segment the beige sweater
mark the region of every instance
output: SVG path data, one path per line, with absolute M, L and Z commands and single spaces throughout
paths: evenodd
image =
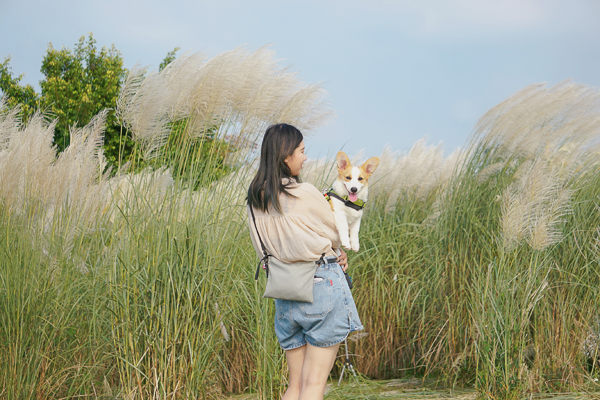
M 294 197 L 289 197 L 283 194 L 279 197 L 282 213 L 277 212 L 271 205 L 267 213 L 253 208 L 256 221 L 256 225 L 262 240 L 269 253 L 282 262 L 317 261 L 323 252 L 327 256 L 335 256 L 333 249 L 340 248 L 341 244 L 338 232 L 335 225 L 333 214 L 329 204 L 321 192 L 309 183 L 300 183 L 288 190 Z M 248 220 L 253 244 L 259 258 L 263 257 L 261 246 L 248 207 Z

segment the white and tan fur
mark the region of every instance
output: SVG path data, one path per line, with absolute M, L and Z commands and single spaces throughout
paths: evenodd
M 354 202 L 356 198 L 366 202 L 368 197 L 368 180 L 379 164 L 379 157 L 373 157 L 368 160 L 360 167 L 353 167 L 348 157 L 345 153 L 340 151 L 336 156 L 336 160 L 338 171 L 338 176 L 332 186 L 333 190 L 342 197 L 348 195 L 350 200 Z M 334 215 L 336 226 L 340 235 L 341 242 L 343 247 L 355 251 L 359 251 L 359 231 L 363 210 L 356 210 L 346 206 L 341 200 L 331 197 L 330 202 Z

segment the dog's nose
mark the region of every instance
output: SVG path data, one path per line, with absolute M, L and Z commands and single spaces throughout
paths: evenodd
M 355 187 L 353 187 L 349 190 L 353 193 L 356 193 L 357 192 L 357 188 Z

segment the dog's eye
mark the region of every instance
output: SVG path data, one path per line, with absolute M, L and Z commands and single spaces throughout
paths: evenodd
M 358 180 L 361 181 L 363 180 L 363 177 L 359 177 Z
M 350 176 L 346 176 L 346 180 L 351 180 L 351 177 Z

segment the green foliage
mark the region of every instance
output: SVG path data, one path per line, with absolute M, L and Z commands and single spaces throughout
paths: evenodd
M 31 241 L 31 231 L 27 229 L 26 216 L 14 217 L 4 206 L 0 206 L 0 386 L 0 397 L 7 399 L 56 398 L 69 398 L 93 394 L 94 387 L 101 388 L 104 377 L 110 378 L 112 366 L 107 357 L 109 340 L 102 332 L 107 329 L 98 318 L 101 314 L 101 302 L 96 302 L 103 293 L 101 281 L 90 279 L 70 259 L 50 254 L 51 248 L 42 249 Z
M 159 162 L 170 167 L 173 177 L 184 180 L 195 189 L 201 186 L 205 186 L 231 172 L 232 168 L 225 164 L 225 157 L 234 149 L 225 141 L 216 137 L 218 127 L 211 128 L 199 138 L 190 137 L 187 130 L 187 120 L 173 122 L 171 134 L 168 141 L 163 150 L 163 157 Z
M 118 253 L 118 260 L 113 266 L 107 277 L 109 285 L 109 302 L 107 306 L 112 316 L 112 334 L 117 357 L 127 362 L 119 363 L 118 369 L 121 385 L 132 388 L 139 387 L 141 398 L 152 398 L 152 393 L 161 393 L 160 398 L 168 398 L 170 393 L 185 392 L 205 396 L 218 390 L 214 372 L 205 367 L 218 361 L 216 352 L 223 342 L 218 326 L 215 307 L 207 307 L 215 297 L 215 289 L 211 282 L 223 267 L 210 261 L 210 256 L 198 240 L 197 232 L 191 232 L 189 226 L 184 227 L 185 231 L 177 230 L 178 238 L 172 229 L 165 230 L 162 221 L 145 225 L 131 224 L 129 233 L 135 241 L 152 241 L 153 247 L 136 250 L 127 247 Z
M 120 153 L 122 158 L 126 158 L 133 145 L 132 141 L 119 125 L 116 119 L 114 110 L 125 71 L 121 54 L 113 45 L 108 50 L 105 46 L 99 51 L 96 46 L 96 41 L 90 33 L 87 39 L 82 35 L 73 51 L 67 48 L 56 50 L 50 43 L 40 71 L 46 76 L 40 83 L 42 91 L 41 104 L 53 113 L 58 120 L 55 132 L 55 142 L 59 150 L 65 149 L 70 142 L 70 128 L 74 126 L 85 126 L 95 114 L 106 108 L 111 109 L 107 117 L 105 137 L 105 155 L 109 163 L 114 165 L 118 164 Z
M 46 77 L 39 83 L 43 92 L 39 96 L 31 85 L 21 86 L 19 82 L 23 75 L 13 79 L 8 56 L 0 66 L 0 88 L 7 98 L 9 107 L 18 105 L 22 108 L 23 121 L 27 122 L 28 116 L 37 110 L 42 109 L 58 119 L 54 140 L 60 152 L 70 144 L 70 128 L 84 126 L 97 114 L 107 107 L 110 111 L 107 117 L 104 141 L 104 152 L 109 165 L 117 166 L 120 160 L 127 159 L 133 150 L 133 142 L 128 134 L 116 121 L 114 110 L 125 71 L 121 54 L 113 46 L 109 49 L 103 47 L 100 51 L 96 47 L 96 42 L 90 32 L 87 42 L 84 36 L 80 38 L 74 51 L 64 48 L 60 50 L 54 49 L 50 42 L 40 70 Z
M 227 156 L 236 150 L 235 146 L 225 140 L 218 137 L 218 126 L 210 128 L 199 137 L 190 137 L 189 132 L 189 119 L 184 119 L 170 124 L 170 133 L 167 142 L 161 150 L 159 157 L 148 160 L 141 159 L 139 149 L 136 145 L 129 160 L 131 162 L 130 171 L 139 172 L 149 167 L 155 170 L 164 167 L 169 168 L 171 176 L 194 190 L 206 186 L 232 172 L 234 168 L 226 163 Z
M 216 138 L 217 126 L 209 129 L 201 138 L 193 139 L 187 133 L 187 120 L 172 122 L 172 131 L 162 156 L 149 162 L 141 161 L 137 156 L 136 145 L 128 131 L 118 123 L 114 111 L 122 82 L 126 72 L 121 54 L 114 46 L 98 48 L 91 32 L 87 39 L 83 35 L 73 50 L 66 48 L 57 51 L 50 43 L 40 69 L 46 78 L 40 82 L 42 93 L 40 97 L 30 85 L 20 86 L 19 82 L 23 76 L 13 78 L 8 56 L 0 66 L 0 88 L 6 96 L 9 106 L 21 105 L 24 123 L 31 113 L 38 109 L 42 108 L 58 120 L 55 130 L 54 141 L 59 152 L 63 150 L 70 144 L 70 129 L 75 126 L 82 126 L 88 123 L 97 113 L 106 108 L 110 110 L 107 116 L 104 138 L 104 155 L 109 165 L 117 167 L 131 161 L 134 165 L 133 171 L 139 171 L 149 166 L 156 169 L 166 165 L 173 171 L 174 177 L 193 181 L 194 188 L 210 183 L 230 172 L 231 168 L 225 165 L 225 158 L 234 148 L 224 140 Z M 174 60 L 180 47 L 176 47 L 166 55 L 159 68 L 161 70 Z M 196 172 L 196 178 L 190 176 L 192 170 Z M 200 175 L 204 183 L 200 182 Z
M 161 71 L 169 64 L 176 59 L 176 52 L 181 49 L 179 47 L 175 47 L 172 51 L 168 52 L 166 56 L 159 66 L 159 71 Z
M 0 89 L 5 97 L 6 96 L 7 103 L 11 108 L 20 104 L 23 122 L 26 123 L 29 116 L 39 108 L 40 98 L 31 85 L 27 85 L 23 86 L 19 85 L 20 80 L 25 76 L 22 73 L 19 77 L 13 78 L 12 71 L 9 63 L 11 59 L 9 55 L 0 66 Z

